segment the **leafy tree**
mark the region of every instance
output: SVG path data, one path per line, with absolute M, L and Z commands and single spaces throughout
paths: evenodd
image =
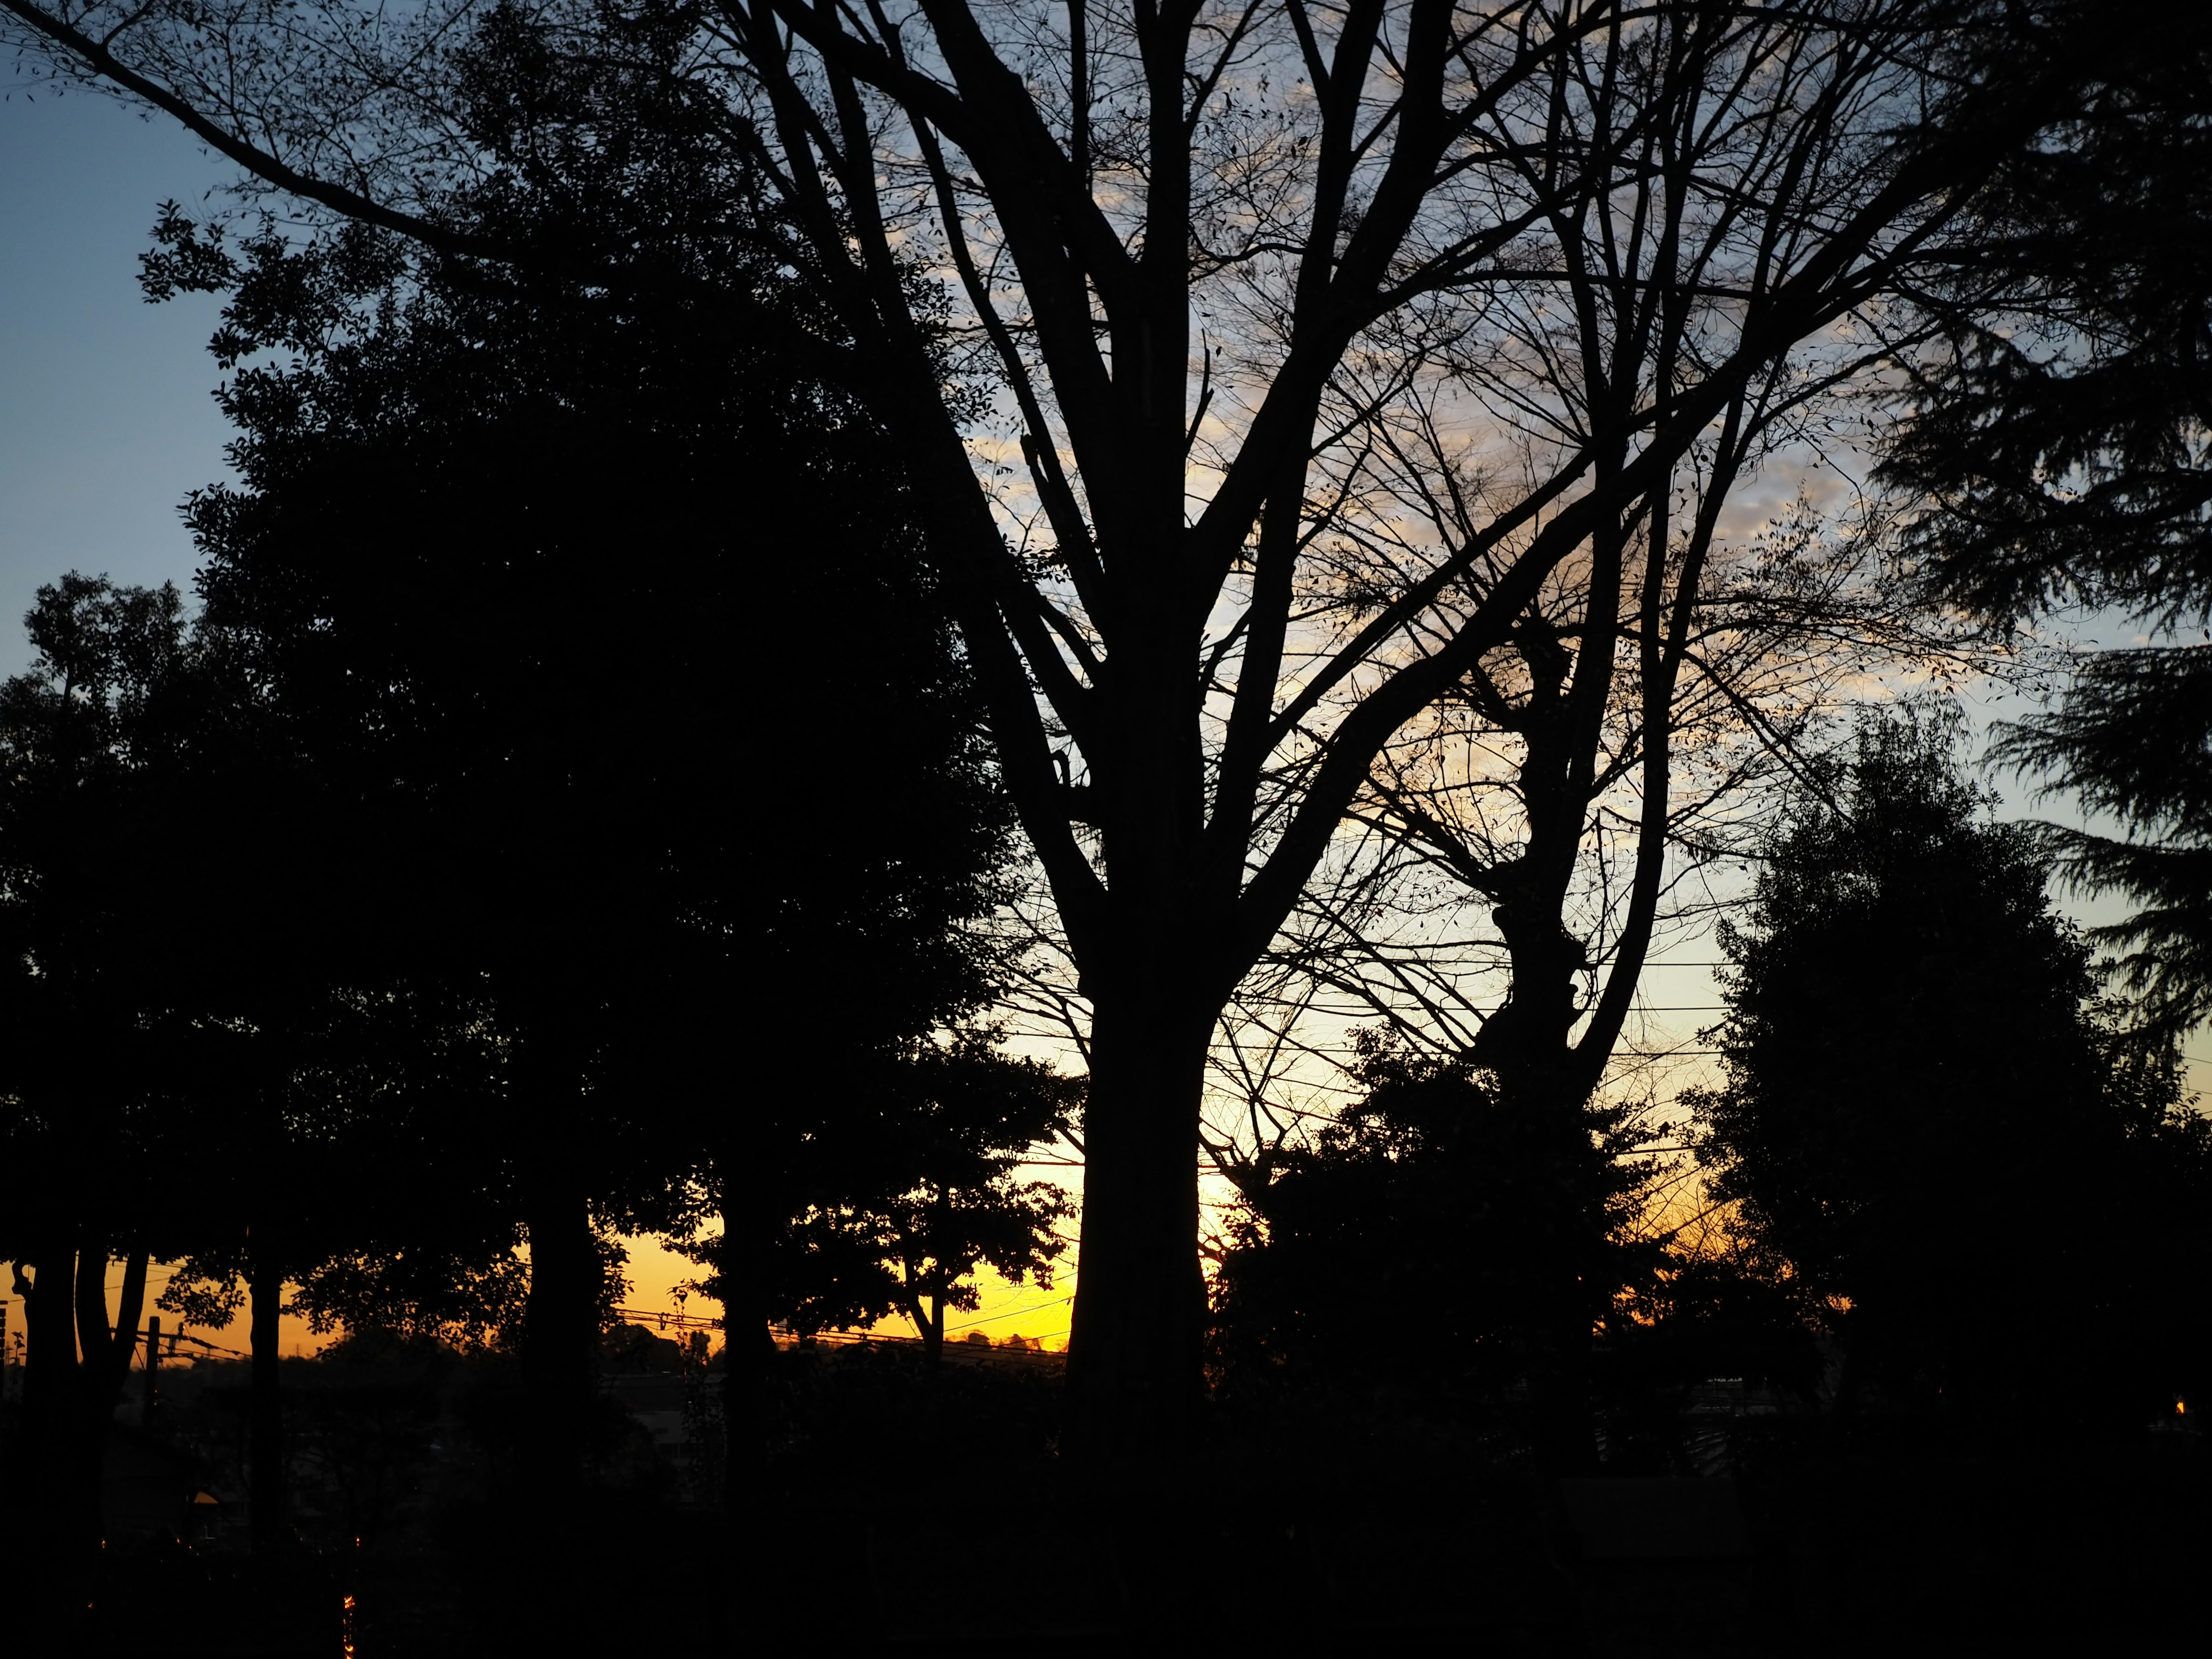
M 2124 839 L 2067 830 L 2051 832 L 2071 875 L 2091 890 L 2123 892 L 2141 908 L 2097 937 L 2122 949 L 2154 1045 L 2212 1013 L 2212 856 L 2202 833 L 2212 800 L 2212 649 L 2180 640 L 2212 617 L 2212 95 L 2204 70 L 2212 26 L 2193 12 L 2159 28 L 2129 31 L 2110 73 L 2059 129 L 2009 161 L 1978 204 L 1984 252 L 1942 288 L 1944 331 L 1909 381 L 1909 416 L 1895 427 L 1882 471 L 1928 503 L 1913 532 L 1931 594 L 2008 627 L 2073 605 L 2119 607 L 2170 633 L 2168 642 L 2090 655 L 2057 707 L 2002 736 L 1998 753 L 2120 823 Z M 2007 305 L 1987 305 L 1993 278 L 2011 291 Z
M 0 1129 L 29 1200 L 11 1210 L 9 1230 L 31 1338 L 23 1435 L 28 1475 L 69 1517 L 63 1540 L 98 1537 L 98 1475 L 115 1395 L 137 1340 L 149 1262 L 204 1249 L 234 1251 L 255 1285 L 257 1534 L 283 1507 L 261 1482 L 274 1469 L 275 1295 L 265 1248 L 244 1249 L 242 1226 L 282 1224 L 268 1196 L 301 1168 L 265 1155 L 271 1058 L 298 994 L 276 988 L 303 977 L 302 919 L 291 902 L 303 821 L 271 813 L 264 779 L 239 766 L 235 714 L 219 650 L 186 623 L 176 590 L 129 588 L 72 573 L 42 590 L 27 623 L 40 660 L 0 690 L 0 735 L 7 760 L 0 809 L 0 920 L 8 940 L 5 990 L 19 1036 L 8 1054 Z M 111 1330 L 105 1291 L 110 1261 L 124 1261 L 121 1301 Z
M 1683 1431 L 1690 1425 L 1685 1412 L 1699 1387 L 1720 1379 L 1738 1379 L 1805 1403 L 1814 1399 L 1824 1369 L 1816 1332 L 1785 1272 L 1741 1240 L 1715 1237 L 1687 1241 L 1678 1232 L 1650 1252 L 1650 1269 L 1629 1285 L 1606 1316 L 1594 1387 L 1607 1429 L 1605 1465 L 1615 1473 L 1688 1475 L 1703 1473 Z
M 1687 1472 L 1679 1455 L 1679 1414 L 1694 1387 L 1717 1376 L 1751 1376 L 1808 1395 L 1819 1370 L 1811 1328 L 1786 1289 L 1744 1252 L 1693 1248 L 1648 1230 L 1658 1161 L 1646 1151 L 1655 1136 L 1630 1104 L 1591 1108 L 1580 1136 L 1535 1140 L 1536 1126 L 1503 1097 L 1494 1076 L 1420 1054 L 1395 1037 L 1369 1030 L 1359 1039 L 1361 1098 L 1304 1144 L 1280 1147 L 1262 1164 L 1263 1183 L 1249 1188 L 1215 1280 L 1213 1352 L 1219 1398 L 1235 1409 L 1273 1413 L 1439 1413 L 1486 1431 L 1533 1427 L 1540 1437 L 1577 1440 L 1584 1467 L 1595 1462 L 1592 1413 L 1607 1421 L 1608 1469 Z M 1602 1334 L 1591 1364 L 1565 1378 L 1545 1374 L 1577 1350 L 1559 1339 L 1569 1326 Z M 1528 1407 L 1568 1416 L 1557 1425 L 1514 1421 Z
M 248 1011 L 250 1029 L 233 1034 L 224 1069 L 212 1072 L 218 1109 L 206 1115 L 204 1146 L 191 1174 L 193 1223 L 160 1303 L 204 1328 L 222 1328 L 245 1306 L 253 1361 L 252 1497 L 256 1542 L 275 1547 L 289 1539 L 283 1477 L 289 1462 L 277 1326 L 288 1281 L 300 1287 L 292 1304 L 314 1328 L 413 1332 L 427 1322 L 481 1330 L 516 1277 L 517 1207 L 494 1137 L 503 1130 L 498 1060 L 480 1019 L 417 986 L 362 989 L 374 966 L 345 947 L 360 943 L 331 925 L 312 951 L 284 956 L 290 987 L 231 1005 Z M 334 918 L 343 906 L 314 907 L 313 899 L 364 868 L 357 862 L 330 871 L 264 868 L 255 875 L 285 903 Z M 365 1319 L 372 1286 L 386 1293 L 387 1311 Z M 281 934 L 248 932 L 248 944 L 278 950 Z
M 361 1249 L 407 1196 L 426 1210 L 456 1212 L 446 1165 L 374 1155 L 366 1129 L 395 1127 L 362 1108 L 365 1094 L 411 1070 L 412 1129 L 458 1103 L 451 1060 L 434 1064 L 391 999 L 344 1000 L 333 989 L 334 856 L 348 842 L 263 738 L 227 641 L 185 623 L 180 595 L 71 574 L 42 591 L 28 624 L 40 663 L 0 691 L 9 769 L 0 817 L 12 974 L 5 988 L 23 1036 L 11 1047 L 1 1130 L 33 1200 L 9 1217 L 33 1342 L 24 1442 L 88 1515 L 111 1406 L 137 1336 L 149 1260 L 189 1258 L 161 1302 L 222 1325 L 251 1288 L 256 1540 L 274 1544 L 284 1534 L 276 1313 L 284 1278 L 319 1254 Z M 111 1334 L 104 1291 L 111 1257 L 125 1260 L 124 1295 Z
M 1495 1079 L 1467 1062 L 1437 1061 L 1371 1031 L 1362 1034 L 1355 1076 L 1365 1092 L 1305 1144 L 1279 1149 L 1267 1160 L 1216 1279 L 1216 1345 L 1230 1393 L 1263 1396 L 1271 1391 L 1427 1388 L 1462 1409 L 1482 1398 L 1498 1401 L 1558 1358 L 1562 1326 L 1589 1331 L 1632 1285 L 1650 1277 L 1652 1254 L 1630 1238 L 1650 1169 L 1636 1151 L 1648 1139 L 1626 1106 L 1589 1107 L 1579 1125 L 1565 1126 L 1516 1110 Z M 1565 1403 L 1583 1407 L 1580 1378 Z M 1592 1456 L 1584 1416 L 1583 1461 Z
M 548 63 L 538 38 L 508 17 L 476 42 L 463 81 L 485 139 L 520 159 L 447 204 L 453 221 L 496 228 L 511 258 L 424 256 L 358 229 L 305 248 L 264 233 L 240 242 L 171 213 L 146 270 L 151 294 L 206 288 L 229 296 L 217 341 L 242 484 L 194 499 L 208 621 L 252 665 L 284 743 L 382 836 L 361 850 L 356 968 L 481 1022 L 499 1056 L 495 1133 L 472 1127 L 428 1148 L 478 1170 L 477 1189 L 523 1222 L 532 1261 L 523 1346 L 552 1422 L 579 1416 L 601 1281 L 588 1224 L 677 1225 L 690 1177 L 720 1215 L 732 1353 L 752 1355 L 779 1301 L 773 1240 L 822 1194 L 799 1182 L 831 1146 L 886 1166 L 845 1124 L 873 1124 L 878 1102 L 826 1091 L 793 1056 L 836 1048 L 866 1077 L 982 1001 L 989 963 L 967 925 L 997 901 L 1009 825 L 927 556 L 927 520 L 866 408 L 816 374 L 808 352 L 827 325 L 750 199 L 744 169 L 717 167 L 681 142 L 703 119 L 668 74 Z M 432 1214 L 380 1230 L 312 1279 L 332 1290 L 438 1237 Z M 831 606 L 870 672 L 823 680 L 811 641 L 787 622 Z M 918 1172 L 903 1168 L 870 1201 L 908 1191 Z
M 1959 0 L 1652 7 L 1358 3 L 1339 9 L 1073 6 L 1028 17 L 952 3 L 894 13 L 756 0 L 713 15 L 641 6 L 699 44 L 672 66 L 715 114 L 690 143 L 750 159 L 826 325 L 813 336 L 910 470 L 1012 794 L 1078 973 L 1089 1052 L 1083 1259 L 1071 1371 L 1077 1452 L 1110 1469 L 1180 1456 L 1199 1393 L 1203 1311 L 1197 1183 L 1210 1050 L 1223 1011 L 1290 920 L 1394 745 L 1432 731 L 1439 762 L 1493 750 L 1525 772 L 1525 817 L 1498 826 L 1497 855 L 1467 861 L 1511 988 L 1485 1028 L 1485 1054 L 1518 1109 L 1573 1135 L 1630 1012 L 1667 881 L 1681 701 L 1767 712 L 1709 669 L 1708 639 L 1741 626 L 1717 571 L 1732 492 L 1760 464 L 1820 439 L 1835 401 L 1917 349 L 1923 295 L 1979 250 L 1966 210 L 2004 162 L 2046 142 L 2124 52 L 2099 8 Z M 77 70 L 170 112 L 270 186 L 456 252 L 485 246 L 444 211 L 448 183 L 511 163 L 446 95 L 477 7 L 456 0 L 375 28 L 339 5 L 246 9 L 213 24 L 191 6 L 0 4 Z M 618 59 L 611 6 L 542 13 L 565 61 Z M 950 306 L 1005 392 L 990 407 L 945 368 L 939 319 Z M 1567 919 L 1576 894 L 1621 892 L 1595 959 Z M 1592 806 L 1601 781 L 1633 796 L 1610 813 Z M 918 249 L 947 277 L 916 280 Z
M 149 834 L 153 777 L 176 738 L 168 700 L 187 653 L 181 598 L 173 587 L 130 588 L 74 573 L 40 590 L 26 623 L 38 660 L 0 689 L 0 913 L 10 1037 L 0 1076 L 0 1127 L 15 1190 L 5 1222 L 15 1292 L 23 1298 L 27 1340 L 17 1475 L 37 1501 L 58 1510 L 69 1537 L 98 1537 L 98 1478 L 108 1424 L 136 1341 L 150 1255 L 161 1241 L 159 1164 L 191 1134 L 166 1115 L 154 1058 L 160 1045 L 143 1001 L 150 957 L 168 957 L 161 896 L 143 879 L 155 850 Z M 111 1329 L 105 1288 L 112 1259 L 125 1262 L 119 1314 Z
M 1905 415 L 1893 434 L 1884 470 L 1931 501 L 1913 532 L 1938 592 L 1997 617 L 2015 618 L 2078 600 L 2178 615 L 2200 608 L 2212 586 L 2212 543 L 2207 543 L 2204 392 L 2211 270 L 2203 231 L 2212 208 L 2204 56 L 2212 47 L 2212 22 L 2191 14 L 2161 28 L 2120 32 L 2099 74 L 2042 139 L 2008 155 L 1971 206 L 1981 253 L 1933 295 L 1942 330 L 1915 362 Z
M 939 1358 L 950 1310 L 973 1310 L 980 1302 L 971 1275 L 986 1264 L 1008 1282 L 1050 1288 L 1054 1262 L 1066 1248 L 1058 1229 L 1074 1212 L 1064 1192 L 1048 1182 L 1016 1179 L 1024 1152 L 1069 1130 L 1079 1092 L 1044 1065 L 997 1055 L 987 1036 L 971 1035 L 947 1048 L 925 1046 L 883 1073 L 879 1115 L 859 1135 L 810 1151 L 808 1175 L 794 1194 L 791 1224 L 781 1240 L 775 1283 L 784 1322 L 800 1331 L 845 1327 L 899 1311 L 912 1319 L 933 1364 Z
M 2137 907 L 2129 917 L 2093 930 L 2099 942 L 2118 950 L 2139 1026 L 2153 1048 L 2177 1040 L 2212 1014 L 2212 849 L 2203 828 L 2212 808 L 2206 761 L 2212 753 L 2212 646 L 2169 645 L 2099 652 L 2081 661 L 2057 705 L 1998 732 L 1993 754 L 2039 779 L 2041 789 L 2072 793 L 2087 809 L 2117 819 L 2126 833 L 2117 837 L 2063 825 L 2046 825 L 2044 833 L 2072 881 L 2085 890 L 2122 893 Z M 2212 589 L 2197 608 L 2212 617 Z
M 1848 1395 L 1869 1383 L 1905 1401 L 1941 1396 L 1954 1408 L 1997 1411 L 2065 1402 L 2069 1392 L 2141 1385 L 2122 1358 L 2140 1332 L 2181 1310 L 2155 1304 L 2160 1265 L 2144 1257 L 2130 1195 L 2202 1130 L 2179 1102 L 2174 1066 L 2117 1064 L 2111 1012 L 2096 1000 L 2089 945 L 2052 908 L 2045 890 L 2051 866 L 2032 829 L 1989 821 L 1987 799 L 1960 776 L 1942 725 L 1905 719 L 1867 721 L 1850 750 L 1774 836 L 1741 921 L 1722 926 L 1727 1019 L 1716 1030 L 1726 1083 L 1692 1096 L 1715 1194 L 1740 1206 L 1740 1228 L 1761 1253 L 1789 1264 L 1790 1285 L 1845 1345 Z

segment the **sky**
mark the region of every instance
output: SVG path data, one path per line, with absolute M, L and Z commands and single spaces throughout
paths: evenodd
M 137 290 L 137 264 L 162 199 L 195 205 L 231 173 L 170 124 L 143 119 L 112 100 L 75 90 L 57 97 L 0 64 L 0 675 L 21 672 L 31 657 L 20 623 L 39 586 L 72 568 L 142 585 L 172 580 L 188 591 L 196 556 L 177 508 L 189 491 L 225 477 L 226 424 L 211 395 L 221 377 L 205 349 L 220 306 L 205 295 L 149 306 Z

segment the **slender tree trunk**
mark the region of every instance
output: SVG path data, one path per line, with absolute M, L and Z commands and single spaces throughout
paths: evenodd
M 523 1362 L 536 1446 L 531 1459 L 536 1475 L 526 1474 L 526 1485 L 544 1486 L 543 1498 L 572 1504 L 583 1471 L 584 1433 L 591 1408 L 598 1322 L 599 1259 L 586 1196 L 562 1157 L 550 1156 L 538 1159 L 525 1200 L 531 1252 L 531 1279 L 525 1311 Z
M 766 1398 L 775 1346 L 768 1317 L 759 1195 L 741 1149 L 726 1148 L 720 1160 L 722 1235 L 716 1266 L 723 1295 L 724 1364 L 723 1401 L 725 1448 L 723 1500 L 726 1515 L 742 1526 L 764 1503 Z
M 96 1361 L 88 1354 L 88 1381 L 94 1390 L 91 1437 L 97 1449 L 92 1458 L 96 1474 L 104 1473 L 105 1453 L 116 1410 L 122 1401 L 132 1358 L 138 1350 L 140 1325 L 144 1311 L 149 1253 L 141 1245 L 132 1245 L 125 1256 L 115 1317 L 112 1328 L 104 1328 Z M 105 1271 L 102 1267 L 103 1325 L 105 1311 Z
M 1855 1340 L 1844 1342 L 1837 1376 L 1837 1386 L 1825 1413 L 1821 1436 L 1824 1445 L 1833 1446 L 1840 1443 L 1847 1425 L 1856 1414 L 1865 1366 L 1859 1344 Z
M 143 1305 L 146 1269 L 145 1252 L 134 1250 L 126 1258 L 118 1319 L 111 1323 L 105 1286 L 110 1255 L 105 1243 L 88 1233 L 82 1242 L 76 1266 L 75 1284 L 79 1358 L 66 1414 L 65 1469 L 66 1505 L 71 1526 L 82 1537 L 96 1541 L 102 1534 L 101 1492 L 106 1451 L 113 1415 L 136 1344 L 136 1322 Z
M 723 1300 L 725 1346 L 723 1512 L 735 1568 L 729 1577 L 728 1631 L 732 1650 L 748 1650 L 787 1632 L 797 1643 L 803 1626 L 803 1614 L 777 1591 L 778 1561 L 789 1541 L 775 1535 L 769 1455 L 776 1349 L 770 1319 L 769 1280 L 775 1185 L 763 1170 L 764 1146 L 730 1143 L 717 1158 L 723 1232 L 716 1262 Z
M 912 1317 L 919 1330 L 923 1343 L 925 1364 L 933 1371 L 942 1364 L 945 1318 L 945 1303 L 941 1296 L 929 1298 L 928 1311 L 925 1312 L 922 1298 L 916 1297 L 912 1305 Z
M 584 1470 L 585 1431 L 592 1411 L 599 1329 L 599 1260 L 589 1213 L 589 1188 L 578 1151 L 585 1129 L 583 1106 L 582 1011 L 557 998 L 542 1009 L 523 1037 L 514 1084 L 527 1137 L 522 1167 L 524 1218 L 529 1237 L 531 1273 L 525 1309 L 521 1361 L 531 1442 L 520 1472 L 523 1492 L 544 1517 L 573 1510 Z
M 97 1583 L 104 1530 L 102 1499 L 105 1459 L 113 1418 L 137 1341 L 137 1322 L 143 1310 L 148 1261 L 143 1248 L 126 1255 L 117 1317 L 111 1322 L 105 1289 L 109 1254 L 105 1242 L 89 1232 L 81 1239 L 72 1269 L 52 1276 L 55 1290 L 73 1283 L 77 1355 L 72 1367 L 66 1348 L 58 1352 L 50 1481 L 46 1487 L 74 1607 L 97 1595 L 81 1588 Z
M 100 1241 L 87 1238 L 76 1249 L 56 1244 L 41 1252 L 25 1291 L 27 1349 L 12 1544 L 18 1553 L 16 1579 L 24 1596 L 26 1636 L 35 1650 L 71 1651 L 84 1638 L 85 1608 L 96 1596 L 102 1529 L 100 1496 L 107 1428 L 121 1381 L 105 1297 L 106 1253 Z M 135 1318 L 134 1290 L 143 1300 L 145 1259 L 139 1254 L 125 1273 L 125 1316 Z
M 26 1351 L 16 1437 L 9 1477 L 13 1490 L 27 1509 L 50 1504 L 56 1488 L 56 1450 L 64 1437 L 60 1422 L 76 1358 L 72 1311 L 74 1256 L 49 1249 L 16 1267 L 16 1289 L 23 1299 Z
M 8 1476 L 6 1541 L 21 1601 L 23 1650 L 64 1650 L 81 1620 L 82 1597 L 75 1593 L 81 1566 L 75 1544 L 58 1523 L 65 1507 L 63 1449 L 70 1438 L 67 1419 L 76 1358 L 73 1315 L 74 1255 L 48 1246 L 16 1267 L 15 1286 L 24 1303 L 26 1354 L 21 1407 Z
M 283 1273 L 274 1246 L 264 1230 L 257 1229 L 249 1236 L 250 1347 L 251 1357 L 249 1511 L 252 1546 L 258 1553 L 279 1548 L 289 1533 L 285 1433 L 281 1373 L 280 1313 Z

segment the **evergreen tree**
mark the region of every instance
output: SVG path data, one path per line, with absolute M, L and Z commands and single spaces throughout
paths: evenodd
M 2212 796 L 2212 648 L 2185 641 L 2212 617 L 2212 21 L 2192 12 L 2121 33 L 2111 71 L 2067 122 L 2011 158 L 1978 198 L 1980 249 L 1934 292 L 1940 336 L 1921 359 L 1881 471 L 1928 503 L 1912 534 L 1929 594 L 2006 626 L 2074 605 L 2114 607 L 2148 620 L 2166 641 L 2088 656 L 2057 708 L 2003 734 L 1998 753 L 2119 821 L 2122 838 L 2054 830 L 2051 840 L 2072 876 L 2091 890 L 2124 893 L 2141 908 L 2099 937 L 2122 949 L 2154 1045 L 2212 1013 L 2212 851 L 2203 836 Z
M 1363 1035 L 1356 1076 L 1364 1095 L 1308 1142 L 1268 1156 L 1246 1187 L 1247 1212 L 1216 1279 L 1216 1348 L 1231 1393 L 1258 1397 L 1286 1387 L 1323 1398 L 1338 1390 L 1426 1389 L 1462 1408 L 1480 1399 L 1499 1400 L 1566 1353 L 1588 1351 L 1589 1332 L 1655 1262 L 1629 1236 L 1649 1166 L 1635 1154 L 1645 1138 L 1627 1107 L 1592 1105 L 1572 1127 L 1520 1109 L 1492 1076 L 1471 1065 L 1422 1057 L 1371 1033 Z M 1588 1377 L 1577 1374 L 1565 1392 L 1574 1407 L 1586 1406 Z M 1578 1428 L 1583 1462 L 1594 1455 L 1587 1416 Z M 1567 1328 L 1581 1334 L 1578 1345 L 1556 1340 Z
M 2089 945 L 2050 904 L 2048 859 L 2031 829 L 1990 821 L 1987 799 L 1959 775 L 1942 728 L 1911 719 L 1863 725 L 1850 751 L 1772 839 L 1742 921 L 1722 926 L 1727 1019 L 1715 1030 L 1726 1082 L 1692 1096 L 1715 1195 L 1739 1206 L 1738 1224 L 1759 1254 L 1784 1262 L 1802 1304 L 1838 1334 L 1848 1356 L 1847 1389 L 1979 1412 L 2111 1403 L 2150 1387 L 2136 1338 L 2184 1315 L 2140 1195 L 2170 1176 L 2197 1128 L 2180 1103 L 2172 1060 L 2127 1063 L 2117 1051 L 2112 1011 L 2098 1000 Z

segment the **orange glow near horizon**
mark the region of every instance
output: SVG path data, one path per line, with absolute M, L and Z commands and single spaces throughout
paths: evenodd
M 1056 1275 L 1051 1289 L 1009 1283 L 986 1267 L 975 1277 L 980 1304 L 972 1311 L 951 1313 L 946 1340 L 959 1342 L 979 1332 L 996 1346 L 1017 1337 L 1047 1352 L 1064 1352 L 1067 1345 L 1074 1285 L 1073 1269 Z M 701 1267 L 650 1237 L 624 1237 L 630 1286 L 622 1303 L 636 1323 L 664 1315 L 718 1317 L 719 1305 L 679 1294 L 680 1286 L 701 1275 Z M 163 1263 L 150 1269 L 140 1329 L 150 1317 L 160 1317 L 165 1334 L 163 1364 L 170 1363 L 172 1334 L 182 1339 L 173 1355 L 178 1363 L 248 1358 L 247 1310 L 242 1309 L 228 1327 L 209 1329 L 190 1327 L 155 1305 L 174 1264 Z M 338 1339 L 313 1332 L 304 1317 L 286 1310 L 279 1318 L 279 1349 L 285 1358 L 313 1357 Z M 9 1297 L 7 1364 L 18 1364 L 24 1330 L 17 1300 Z M 919 1337 L 919 1332 L 902 1314 L 864 1328 L 895 1339 Z M 123 1266 L 111 1262 L 106 1287 L 111 1322 L 119 1311 Z M 132 1357 L 133 1369 L 143 1368 L 143 1346 Z

